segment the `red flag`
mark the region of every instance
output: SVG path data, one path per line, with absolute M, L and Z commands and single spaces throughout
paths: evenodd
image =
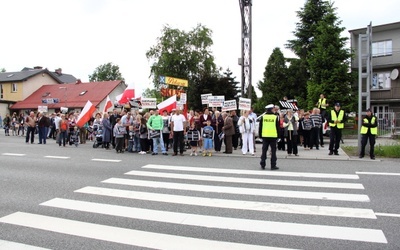
M 131 84 L 127 86 L 127 87 L 124 91 L 120 99 L 118 100 L 119 104 L 123 104 L 128 103 L 131 99 L 135 97 L 135 92 L 133 84 Z
M 106 113 L 110 107 L 111 109 L 112 105 L 113 107 L 112 102 L 108 94 L 107 97 L 103 112 L 104 113 Z
M 158 108 L 160 113 L 162 114 L 163 110 L 167 110 L 169 114 L 172 110 L 172 109 L 176 109 L 176 95 L 175 95 L 171 97 L 158 104 L 157 107 Z
M 88 100 L 85 106 L 80 114 L 77 119 L 76 124 L 79 127 L 83 127 L 85 123 L 89 121 L 91 118 L 93 114 L 96 109 L 96 107 Z

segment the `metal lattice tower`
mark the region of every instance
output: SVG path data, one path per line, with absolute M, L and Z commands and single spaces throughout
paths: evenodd
M 248 98 L 251 98 L 251 94 L 252 66 L 252 56 L 251 58 L 252 51 L 251 46 L 252 48 L 252 15 L 251 17 L 252 0 L 239 0 L 242 21 L 241 24 L 242 28 L 241 47 L 242 51 L 241 58 L 239 58 L 239 65 L 241 65 L 242 72 L 241 85 L 241 96 L 243 97 L 246 92 L 248 92 Z

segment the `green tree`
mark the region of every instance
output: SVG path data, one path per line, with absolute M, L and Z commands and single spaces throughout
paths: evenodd
M 346 29 L 340 26 L 341 22 L 337 19 L 334 6 L 330 6 L 329 11 L 318 24 L 314 41 L 314 46 L 309 52 L 307 59 L 309 67 L 310 77 L 307 83 L 308 101 L 309 106 L 314 105 L 320 94 L 324 92 L 331 102 L 340 102 L 347 111 L 354 110 L 356 98 L 352 94 L 351 85 L 354 79 L 349 70 L 351 55 L 350 49 L 346 48 L 347 38 L 340 35 Z
M 157 40 L 157 44 L 153 46 L 146 52 L 146 57 L 151 61 L 151 75 L 153 79 L 154 87 L 160 91 L 160 76 L 167 76 L 185 79 L 189 80 L 189 85 L 187 91 L 188 102 L 190 106 L 197 105 L 200 100 L 200 94 L 206 93 L 206 89 L 201 90 L 198 85 L 204 83 L 205 79 L 209 79 L 213 77 L 217 74 L 214 58 L 210 49 L 213 43 L 211 36 L 213 31 L 200 24 L 188 32 L 181 30 L 172 28 L 168 26 L 163 27 L 162 34 Z M 168 88 L 176 88 L 176 86 L 169 85 Z
M 281 100 L 283 96 L 287 96 L 289 88 L 287 78 L 287 70 L 286 61 L 284 56 L 282 52 L 279 48 L 275 48 L 272 53 L 268 60 L 267 65 L 264 72 L 264 77 L 263 81 L 258 82 L 257 87 L 262 91 L 262 97 L 259 102 L 261 103 L 257 105 L 258 108 L 263 107 L 270 103 L 277 104 L 279 100 Z
M 2 73 L 6 72 L 6 69 L 5 68 L 1 68 L 0 71 L 0 73 Z
M 287 77 L 288 87 L 286 96 L 290 99 L 296 99 L 298 107 L 302 109 L 309 109 L 307 101 L 307 92 L 304 87 L 304 83 L 306 83 L 308 79 L 307 73 L 304 73 L 304 69 L 306 69 L 304 65 L 304 61 L 300 59 L 296 58 L 290 58 L 286 60 L 289 65 L 287 72 Z
M 317 33 L 318 24 L 324 17 L 328 13 L 330 6 L 329 2 L 325 0 L 307 0 L 301 10 L 296 12 L 299 22 L 297 22 L 295 31 L 293 31 L 294 39 L 288 41 L 285 47 L 290 49 L 299 59 L 299 61 L 295 60 L 290 60 L 289 73 L 289 79 L 295 84 L 296 98 L 299 102 L 299 107 L 304 108 L 312 108 L 306 104 L 308 104 L 308 98 L 311 102 L 316 101 L 314 96 L 307 97 L 307 82 L 310 76 L 308 61 L 309 53 L 314 47 L 314 44 Z M 310 100 L 314 98 L 314 100 Z
M 105 64 L 98 66 L 95 70 L 92 75 L 89 75 L 89 80 L 90 82 L 99 81 L 104 81 L 125 80 L 122 76 L 121 72 L 120 71 L 119 66 L 115 65 L 114 65 L 110 62 Z
M 161 102 L 162 101 L 162 97 L 160 91 L 157 91 L 159 90 L 153 88 L 153 89 L 148 88 L 143 91 L 142 96 L 144 98 L 155 98 L 157 99 L 157 103 Z

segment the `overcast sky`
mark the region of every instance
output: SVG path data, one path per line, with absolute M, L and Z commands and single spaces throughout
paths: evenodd
M 139 94 L 146 88 L 152 88 L 150 77 L 150 66 L 145 54 L 148 49 L 156 43 L 163 26 L 167 24 L 173 28 L 189 31 L 200 23 L 213 31 L 212 38 L 214 42 L 212 49 L 216 64 L 224 69 L 229 67 L 239 82 L 241 70 L 237 62 L 241 54 L 241 21 L 239 0 L 62 0 L 0 0 L 1 8 L 0 68 L 5 68 L 8 72 L 19 71 L 24 67 L 43 66 L 53 71 L 57 68 L 62 68 L 63 72 L 71 74 L 85 82 L 97 67 L 108 62 L 118 65 L 127 84 L 134 84 Z M 252 46 L 253 58 L 252 83 L 256 86 L 257 82 L 263 79 L 263 73 L 269 57 L 275 47 L 280 47 L 286 57 L 294 56 L 289 50 L 284 49 L 284 45 L 292 36 L 298 18 L 295 13 L 304 6 L 305 0 L 253 0 L 252 14 L 253 34 Z M 338 16 L 346 30 L 342 35 L 348 37 L 348 30 L 366 27 L 371 21 L 373 26 L 400 21 L 399 14 L 400 8 L 398 0 L 367 1 L 363 0 L 335 0 L 334 5 L 337 9 Z

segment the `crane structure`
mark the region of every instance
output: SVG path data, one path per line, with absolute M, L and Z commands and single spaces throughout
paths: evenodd
M 241 13 L 241 33 L 242 31 L 241 40 L 241 58 L 239 58 L 239 65 L 241 65 L 241 96 L 243 97 L 245 93 L 247 93 L 247 97 L 251 99 L 252 83 L 251 84 L 252 78 L 252 21 L 251 23 L 252 17 L 252 0 L 239 0 L 240 9 Z

